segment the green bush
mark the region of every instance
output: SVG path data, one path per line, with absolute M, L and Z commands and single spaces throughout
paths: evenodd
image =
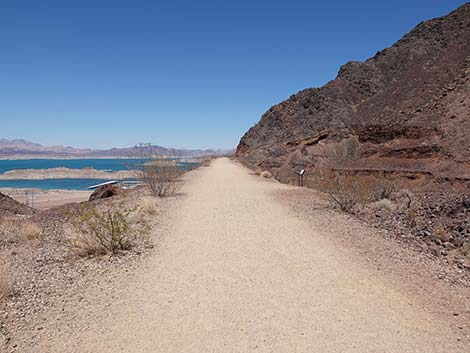
M 83 255 L 116 253 L 130 249 L 138 239 L 143 239 L 147 237 L 150 231 L 149 225 L 142 217 L 135 221 L 131 221 L 130 215 L 133 209 L 125 209 L 122 204 L 116 208 L 111 208 L 104 210 L 99 210 L 97 206 L 93 205 L 88 205 L 71 212 L 69 219 L 73 227 L 74 234 L 71 238 L 71 242 L 75 250 Z

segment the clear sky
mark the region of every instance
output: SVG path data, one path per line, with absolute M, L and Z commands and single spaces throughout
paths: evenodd
M 421 21 L 446 14 L 466 2 L 453 0 L 275 1 L 238 0 L 226 1 L 187 1 L 51 0 L 0 0 L 0 138 L 23 138 L 44 144 L 58 144 L 98 148 L 131 146 L 140 140 L 166 146 L 197 148 L 234 148 L 243 134 L 268 108 L 304 88 L 320 86 L 335 77 L 339 66 L 350 60 L 363 60 L 392 44 Z

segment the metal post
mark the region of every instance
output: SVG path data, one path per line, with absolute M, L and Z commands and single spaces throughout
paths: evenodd
M 297 173 L 298 179 L 298 185 L 299 187 L 303 187 L 304 183 L 303 184 L 303 179 L 305 171 L 305 169 L 300 170 L 299 172 L 295 172 L 296 175 Z

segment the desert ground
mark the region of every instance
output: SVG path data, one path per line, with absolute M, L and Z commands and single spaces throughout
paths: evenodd
M 303 190 L 256 176 L 237 162 L 223 158 L 186 174 L 184 187 L 179 195 L 164 201 L 154 233 L 155 251 L 141 260 L 138 265 L 116 271 L 110 267 L 105 277 L 87 277 L 78 294 L 60 298 L 48 305 L 54 308 L 43 314 L 36 329 L 15 333 L 16 351 L 55 352 L 469 352 L 470 290 L 468 285 L 456 285 L 436 275 L 437 264 L 426 257 L 415 263 L 404 258 L 415 256 L 366 225 L 342 213 L 320 209 L 321 201 L 311 190 L 304 190 L 313 203 L 306 205 L 298 195 Z
M 42 210 L 70 203 L 87 201 L 92 192 L 93 191 L 69 190 L 55 190 L 33 189 L 5 188 L 0 188 L 0 192 L 1 192 L 24 204 L 29 204 L 33 203 L 34 208 Z M 32 197 L 34 201 L 30 201 Z

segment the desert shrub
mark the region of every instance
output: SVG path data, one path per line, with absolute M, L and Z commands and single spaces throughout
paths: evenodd
M 409 226 L 413 227 L 411 228 L 416 228 L 421 226 L 422 225 L 422 221 L 417 211 L 414 207 L 410 207 L 410 208 L 403 210 L 403 213 L 406 217 L 409 223 Z
M 25 221 L 27 222 L 22 222 L 22 223 L 21 227 L 20 227 L 24 237 L 28 240 L 30 240 L 37 239 L 41 237 L 43 233 L 43 230 L 41 226 L 36 223 L 29 221 Z
M 6 245 L 19 243 L 28 240 L 33 240 L 41 237 L 43 233 L 43 230 L 41 226 L 29 220 L 21 219 L 2 219 L 0 222 L 0 245 Z
M 353 208 L 357 205 L 357 198 L 353 190 L 346 187 L 345 185 L 338 183 L 335 188 L 330 189 L 328 192 L 330 198 L 337 207 L 341 210 L 345 212 L 352 212 Z
M 151 215 L 154 215 L 158 213 L 158 204 L 157 200 L 153 197 L 143 197 L 140 201 L 140 209 L 143 213 Z
M 152 195 L 160 197 L 170 196 L 176 194 L 181 187 L 182 181 L 181 183 L 182 170 L 172 161 L 155 159 L 147 162 L 142 165 L 139 175 L 141 182 L 146 185 Z
M 387 198 L 383 198 L 370 204 L 370 208 L 374 210 L 378 210 L 395 211 L 397 210 L 397 206 L 394 202 Z
M 374 182 L 372 182 L 374 188 L 373 195 L 373 202 L 371 205 L 372 209 L 381 209 L 391 211 L 396 211 L 403 212 L 411 208 L 414 200 L 414 196 L 409 190 L 403 189 L 399 189 L 398 185 L 394 182 L 389 180 L 377 180 Z
M 336 206 L 341 210 L 347 212 L 353 212 L 357 204 L 359 203 L 363 204 L 372 201 L 373 197 L 373 189 L 370 183 L 365 179 L 361 179 L 353 177 L 348 177 L 337 175 L 333 177 L 326 178 L 320 183 L 318 185 L 322 191 L 326 192 L 333 203 Z
M 264 178 L 270 179 L 271 177 L 272 179 L 272 174 L 268 171 L 262 171 L 259 175 Z
M 73 228 L 69 240 L 74 251 L 80 255 L 87 255 L 112 253 L 116 253 L 130 249 L 138 239 L 143 239 L 147 237 L 150 231 L 149 225 L 141 218 L 133 222 L 130 216 L 134 209 L 126 209 L 122 204 L 118 207 L 101 210 L 94 205 L 88 205 L 72 211 L 68 218 Z
M 413 208 L 414 205 L 415 207 L 415 197 L 413 193 L 410 190 L 406 189 L 402 189 L 392 193 L 389 198 L 396 203 L 400 209 L 404 210 Z
M 374 195 L 375 200 L 391 199 L 392 195 L 398 191 L 398 187 L 397 186 L 394 182 L 385 180 L 384 181 L 377 183 Z

